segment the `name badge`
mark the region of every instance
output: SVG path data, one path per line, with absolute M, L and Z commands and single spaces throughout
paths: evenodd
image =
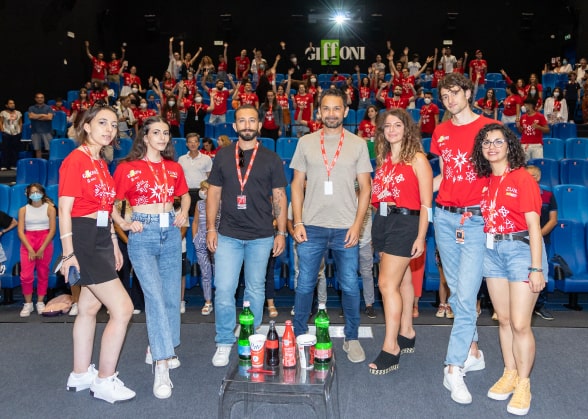
M 237 209 L 239 210 L 243 210 L 247 209 L 246 196 L 244 195 L 238 195 L 237 198 Z
M 387 217 L 388 213 L 388 206 L 386 202 L 380 202 L 379 210 L 379 214 L 380 216 Z
M 169 227 L 169 213 L 161 213 L 159 214 L 160 228 L 165 228 Z
M 333 185 L 332 181 L 325 181 L 324 184 L 324 194 L 327 195 L 333 195 Z
M 428 222 L 431 223 L 433 222 L 433 209 L 431 208 L 427 208 L 427 210 Z
M 457 229 L 456 230 L 456 235 L 455 233 L 456 239 L 456 243 L 459 244 L 464 244 L 465 240 L 465 233 L 463 229 L 459 228 Z
M 109 224 L 109 215 L 108 211 L 98 211 L 97 218 L 97 226 L 100 227 L 107 227 Z
M 494 234 L 488 233 L 486 235 L 486 247 L 491 250 L 494 248 Z

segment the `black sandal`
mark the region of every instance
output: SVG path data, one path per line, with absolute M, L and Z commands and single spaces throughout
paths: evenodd
M 398 355 L 394 355 L 386 351 L 382 350 L 374 362 L 372 363 L 376 365 L 376 368 L 370 368 L 370 373 L 376 375 L 383 375 L 395 370 L 399 368 L 400 352 Z
M 405 337 L 401 335 L 398 335 L 398 339 L 397 340 L 401 350 L 400 349 L 400 354 L 404 354 L 413 353 L 415 352 L 415 344 L 416 336 L 411 339 Z

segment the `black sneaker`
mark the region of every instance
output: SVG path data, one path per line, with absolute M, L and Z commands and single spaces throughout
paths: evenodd
M 554 320 L 554 316 L 547 310 L 543 307 L 540 308 L 535 310 L 534 313 L 538 316 L 545 320 Z
M 376 313 L 373 307 L 373 306 L 369 305 L 371 306 L 366 306 L 365 311 L 365 313 L 369 318 L 374 319 L 376 318 Z

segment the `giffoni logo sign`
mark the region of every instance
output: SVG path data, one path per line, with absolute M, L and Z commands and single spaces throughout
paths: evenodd
M 341 60 L 345 61 L 352 60 L 365 60 L 365 46 L 353 46 L 341 45 L 339 39 L 328 39 L 326 40 L 321 40 L 321 45 L 320 49 L 315 49 L 313 53 L 309 57 L 310 60 L 320 61 L 321 65 L 326 66 L 339 65 Z

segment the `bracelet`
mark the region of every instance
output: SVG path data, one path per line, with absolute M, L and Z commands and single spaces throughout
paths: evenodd
M 300 222 L 293 224 L 293 228 L 295 228 L 300 225 L 304 225 L 304 224 L 303 222 Z
M 74 256 L 74 252 L 73 252 L 66 256 L 63 256 L 61 257 L 62 261 L 63 262 L 70 259 Z
M 60 236 L 60 239 L 63 239 L 74 235 L 72 234 L 74 233 L 70 232 L 65 234 L 64 234 Z
M 277 231 L 276 230 L 276 234 L 279 235 L 286 237 L 288 236 L 288 233 L 287 232 Z
M 530 273 L 535 272 L 543 272 L 543 270 L 544 269 L 540 268 L 529 267 L 528 270 Z
M 211 230 L 206 230 L 206 233 L 213 232 L 217 232 L 217 230 L 215 229 L 209 229 Z

